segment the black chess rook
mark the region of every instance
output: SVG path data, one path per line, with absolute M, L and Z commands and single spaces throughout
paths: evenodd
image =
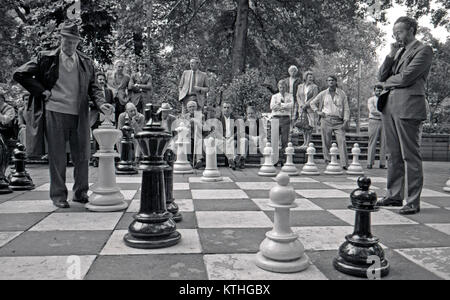
M 121 175 L 128 175 L 137 174 L 138 172 L 134 164 L 134 158 L 133 139 L 132 135 L 133 131 L 128 118 L 126 118 L 124 125 L 121 129 L 122 130 L 121 149 L 120 160 L 116 166 L 116 174 Z

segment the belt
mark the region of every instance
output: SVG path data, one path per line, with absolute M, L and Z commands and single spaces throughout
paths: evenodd
M 330 115 L 326 115 L 325 118 L 334 119 L 343 120 L 343 118 L 339 116 Z

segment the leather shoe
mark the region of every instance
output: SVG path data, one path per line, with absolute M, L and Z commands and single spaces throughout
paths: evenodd
M 245 158 L 241 156 L 240 159 L 239 164 L 239 168 L 241 169 L 245 169 Z
M 366 169 L 367 168 L 368 169 L 372 169 L 372 165 L 367 165 Z
M 236 164 L 235 160 L 230 159 L 229 162 L 229 166 L 232 170 L 236 170 Z
M 77 198 L 73 197 L 72 201 L 75 202 L 82 203 L 80 204 L 85 204 L 89 202 L 89 197 L 86 195 L 81 196 L 83 197 Z
M 410 215 L 415 214 L 420 212 L 420 206 L 414 206 L 406 205 L 401 209 L 399 210 L 399 214 L 404 215 Z
M 203 161 L 201 160 L 199 160 L 195 163 L 194 168 L 197 169 L 201 169 L 203 166 Z
M 386 166 L 384 165 L 380 165 L 380 167 L 378 168 L 382 169 L 386 169 Z
M 348 170 L 348 167 L 347 166 L 343 166 L 342 169 L 344 170 Z
M 402 202 L 402 200 L 397 200 L 386 198 L 382 198 L 384 199 L 379 200 L 376 202 L 376 206 L 394 206 L 399 207 L 403 205 Z
M 55 201 L 53 202 L 54 206 L 55 206 L 59 208 L 70 208 L 70 206 L 68 202 L 66 201 Z

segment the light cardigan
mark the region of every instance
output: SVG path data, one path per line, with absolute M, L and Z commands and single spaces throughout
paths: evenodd
M 270 107 L 272 111 L 272 116 L 290 116 L 291 114 L 291 110 L 293 106 L 294 102 L 292 94 L 286 93 L 282 97 L 281 93 L 276 93 L 278 94 L 273 95 L 271 99 Z

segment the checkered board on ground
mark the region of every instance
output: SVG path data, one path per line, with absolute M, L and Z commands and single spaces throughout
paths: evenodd
M 122 239 L 139 208 L 140 198 L 140 177 L 118 177 L 117 181 L 130 207 L 124 212 L 100 213 L 89 212 L 80 204 L 70 202 L 72 208 L 64 210 L 54 207 L 48 197 L 49 183 L 38 185 L 34 191 L 16 192 L 12 199 L 0 201 L 0 279 L 66 279 L 74 255 L 81 261 L 81 279 L 253 279 L 355 279 L 335 271 L 331 263 L 345 237 L 353 231 L 354 212 L 348 209 L 350 192 L 356 188 L 356 177 L 345 175 L 340 176 L 292 177 L 291 182 L 297 194 L 296 208 L 291 211 L 291 224 L 294 231 L 298 233 L 312 264 L 306 271 L 292 274 L 280 274 L 268 272 L 256 267 L 253 260 L 261 242 L 273 225 L 273 210 L 269 205 L 269 191 L 276 183 L 274 178 L 265 178 L 257 176 L 258 169 L 248 169 L 237 171 L 221 168 L 224 182 L 204 183 L 200 180 L 201 172 L 191 175 L 175 175 L 174 194 L 184 220 L 176 225 L 183 238 L 180 243 L 169 248 L 146 250 L 135 249 L 125 246 Z M 422 194 L 421 214 L 406 216 L 397 215 L 397 209 L 384 209 L 372 214 L 372 233 L 379 237 L 391 266 L 390 275 L 385 279 L 450 279 L 450 207 L 449 194 L 425 187 Z M 372 180 L 372 188 L 381 197 L 384 193 L 386 178 L 368 173 Z M 67 183 L 69 191 L 74 183 Z

